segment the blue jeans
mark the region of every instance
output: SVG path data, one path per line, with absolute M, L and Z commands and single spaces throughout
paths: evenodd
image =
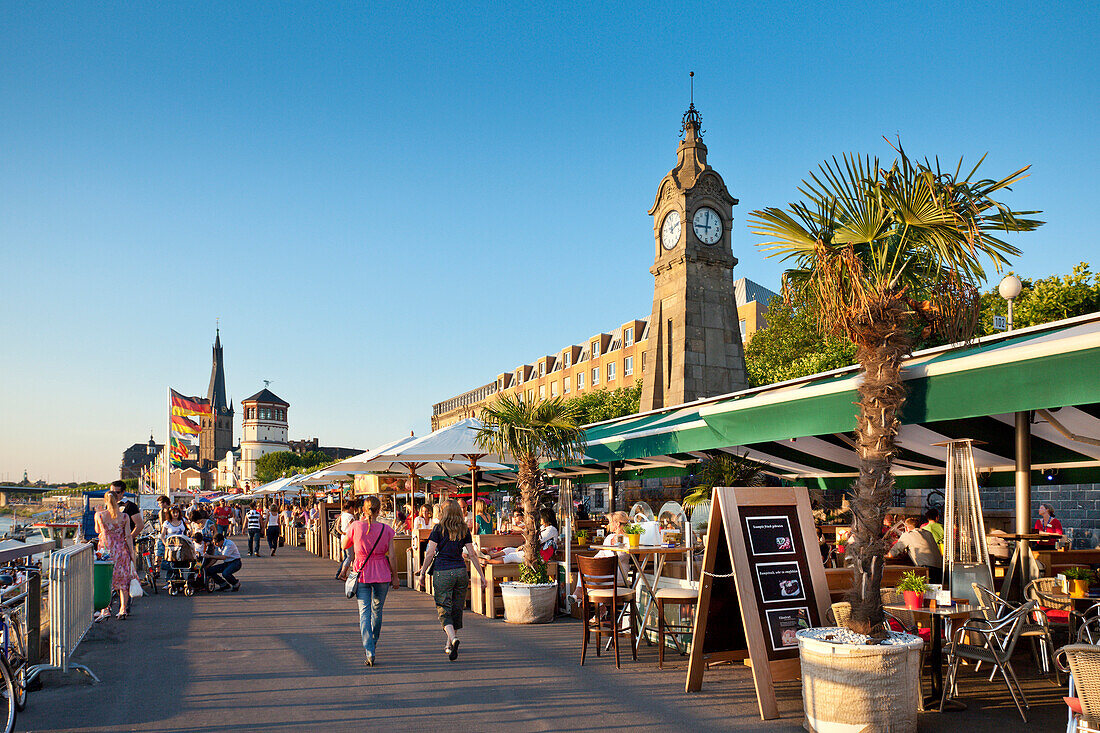
M 258 555 L 260 550 L 261 534 L 262 534 L 260 529 L 248 529 L 248 551 L 250 555 L 254 554 Z
M 238 581 L 233 574 L 242 568 L 242 561 L 239 559 L 234 559 L 211 567 L 207 570 L 217 579 L 221 579 L 233 586 L 237 585 Z
M 361 634 L 366 654 L 373 658 L 377 641 L 380 633 L 383 606 L 390 584 L 385 582 L 369 583 L 359 582 L 357 588 L 357 604 L 359 609 Z

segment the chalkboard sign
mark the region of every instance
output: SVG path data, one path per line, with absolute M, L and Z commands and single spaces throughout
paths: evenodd
M 829 602 L 828 586 L 820 556 L 806 487 L 762 488 L 714 488 L 704 562 L 686 689 L 693 692 L 701 688 L 702 677 L 708 663 L 746 659 L 752 668 L 761 717 L 766 720 L 779 717 L 773 682 L 799 677 L 798 645 L 795 635 L 799 629 L 821 625 Z

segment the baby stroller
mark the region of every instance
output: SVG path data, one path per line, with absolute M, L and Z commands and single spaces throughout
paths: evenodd
M 213 592 L 214 580 L 203 572 L 201 558 L 198 557 L 191 541 L 184 536 L 172 536 L 165 539 L 165 582 L 169 595 L 177 595 L 181 592 L 187 596 L 192 596 L 196 588 L 202 588 Z

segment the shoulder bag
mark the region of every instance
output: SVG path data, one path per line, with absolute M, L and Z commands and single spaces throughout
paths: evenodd
M 345 581 L 345 596 L 349 599 L 355 598 L 357 594 L 357 590 L 359 579 L 362 569 L 366 562 L 373 553 L 385 530 L 381 528 L 375 541 L 370 550 L 359 567 L 352 572 L 348 573 L 348 577 Z

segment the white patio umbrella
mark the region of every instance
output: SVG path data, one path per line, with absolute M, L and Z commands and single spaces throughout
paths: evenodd
M 508 458 L 488 453 L 477 444 L 476 435 L 485 424 L 475 418 L 466 418 L 422 437 L 397 443 L 374 457 L 378 460 L 409 464 L 415 462 L 445 464 L 461 464 L 467 466 L 471 474 L 471 505 L 477 500 L 477 473 L 479 469 L 508 470 L 508 466 L 502 465 Z M 442 470 L 439 475 L 447 475 Z
M 346 470 L 373 473 L 407 474 L 410 482 L 410 494 L 414 491 L 416 477 L 430 478 L 437 476 L 453 477 L 456 467 L 470 467 L 476 474 L 479 459 L 492 460 L 479 452 L 470 453 L 440 453 L 430 456 L 419 455 L 417 451 L 410 450 L 410 446 L 417 445 L 470 420 L 465 420 L 420 438 L 411 436 L 392 441 L 376 448 L 332 465 L 329 470 Z M 494 463 L 482 462 L 481 468 L 491 470 L 505 470 L 510 467 Z M 429 444 L 429 449 L 439 448 L 443 451 L 455 441 L 452 436 L 446 444 Z M 474 493 L 476 499 L 476 483 Z M 479 427 L 480 422 L 474 421 Z

